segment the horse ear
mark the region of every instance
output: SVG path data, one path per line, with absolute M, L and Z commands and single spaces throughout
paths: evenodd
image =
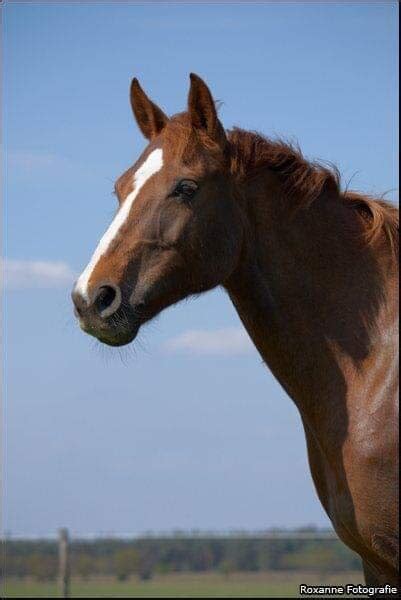
M 130 91 L 130 97 L 132 109 L 139 128 L 145 137 L 150 140 L 157 136 L 165 126 L 169 119 L 159 107 L 150 100 L 141 87 L 137 79 L 135 77 L 132 81 Z
M 207 134 L 210 138 L 218 142 L 222 145 L 225 145 L 226 139 L 224 129 L 218 118 L 215 103 L 208 87 L 200 77 L 193 73 L 190 73 L 190 89 L 188 99 L 188 110 L 192 125 L 196 129 L 200 130 Z

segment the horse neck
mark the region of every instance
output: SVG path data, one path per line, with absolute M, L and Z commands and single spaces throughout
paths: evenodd
M 273 174 L 254 182 L 244 190 L 246 231 L 243 255 L 238 267 L 225 286 L 248 332 L 268 366 L 298 406 L 304 421 L 313 429 L 325 430 L 322 419 L 326 418 L 326 433 L 332 430 L 332 415 L 345 413 L 351 389 L 350 382 L 357 372 L 361 377 L 380 344 L 381 330 L 388 317 L 385 313 L 390 257 L 379 259 L 375 248 L 363 243 L 363 221 L 354 208 L 347 207 L 338 197 L 338 192 L 325 192 L 308 207 L 292 213 L 289 209 L 293 200 L 281 196 L 280 183 Z

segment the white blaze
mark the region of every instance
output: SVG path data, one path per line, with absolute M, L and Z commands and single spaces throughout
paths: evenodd
M 127 219 L 134 201 L 140 190 L 149 179 L 153 175 L 161 169 L 163 165 L 163 154 L 162 149 L 155 149 L 147 158 L 134 175 L 133 182 L 134 187 L 132 191 L 127 197 L 107 230 L 101 239 L 90 261 L 85 269 L 80 276 L 76 284 L 75 288 L 88 302 L 88 282 L 93 271 L 100 258 L 106 253 L 111 243 L 118 233 L 120 229 Z

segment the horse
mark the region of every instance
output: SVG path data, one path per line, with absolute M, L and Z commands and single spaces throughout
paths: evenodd
M 120 346 L 132 342 L 140 327 L 172 304 L 222 285 L 262 358 L 299 410 L 305 433 L 309 463 L 317 494 L 340 539 L 361 557 L 366 581 L 369 585 L 398 584 L 398 489 L 397 376 L 398 212 L 389 202 L 359 193 L 342 190 L 337 168 L 306 160 L 298 146 L 238 128 L 225 131 L 209 88 L 199 76 L 191 74 L 187 110 L 169 117 L 146 94 L 135 77 L 131 82 L 130 99 L 137 125 L 149 143 L 137 161 L 115 181 L 115 191 L 119 204 L 118 211 L 72 291 L 74 310 L 82 329 L 107 345 Z

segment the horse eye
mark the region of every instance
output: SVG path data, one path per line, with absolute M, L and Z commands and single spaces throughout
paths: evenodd
M 182 201 L 188 201 L 192 199 L 196 192 L 198 188 L 198 186 L 196 182 L 192 180 L 183 180 L 178 183 L 173 192 L 172 196 Z

